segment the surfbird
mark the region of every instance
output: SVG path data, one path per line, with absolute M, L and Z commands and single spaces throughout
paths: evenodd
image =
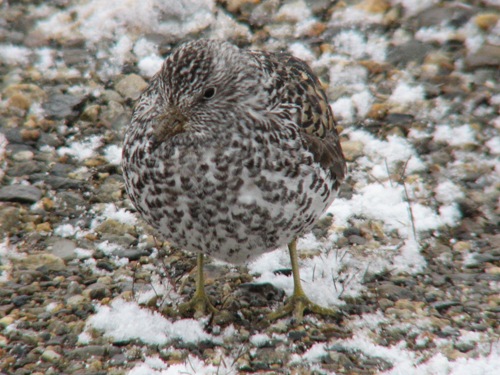
M 196 287 L 194 297 L 180 308 L 199 312 L 216 311 L 205 294 L 203 272 L 204 256 L 214 257 L 230 263 L 241 264 L 288 243 L 295 291 L 283 308 L 269 315 L 272 320 L 291 313 L 300 321 L 305 311 L 326 315 L 335 315 L 335 311 L 312 303 L 305 294 L 300 281 L 296 241 L 297 237 L 309 231 L 332 202 L 347 170 L 333 115 L 320 82 L 305 62 L 289 54 L 241 49 L 227 42 L 203 39 L 185 43 L 173 50 L 138 100 L 125 135 L 122 164 L 126 189 L 133 204 L 144 220 L 158 231 L 162 237 L 181 249 L 198 253 Z

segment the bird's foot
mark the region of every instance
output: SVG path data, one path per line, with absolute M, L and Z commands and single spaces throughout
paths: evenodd
M 218 311 L 212 304 L 209 299 L 207 295 L 203 292 L 198 292 L 197 290 L 189 302 L 183 303 L 178 306 L 178 312 L 181 316 L 185 316 L 194 311 L 194 317 L 197 318 L 210 314 L 217 313 Z
M 292 314 L 296 322 L 301 322 L 305 311 L 309 311 L 309 312 L 323 316 L 333 317 L 336 318 L 340 318 L 341 314 L 340 311 L 327 308 L 320 306 L 317 304 L 312 302 L 305 294 L 301 293 L 294 293 L 287 303 L 276 311 L 271 313 L 267 316 L 267 320 L 272 321 L 283 317 L 287 315 Z

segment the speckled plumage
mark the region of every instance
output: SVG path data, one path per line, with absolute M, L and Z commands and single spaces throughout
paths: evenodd
M 168 241 L 181 249 L 197 252 L 233 263 L 241 263 L 290 242 L 295 237 L 309 230 L 332 201 L 345 172 L 345 163 L 331 110 L 318 80 L 304 62 L 287 54 L 242 50 L 228 43 L 210 40 L 201 40 L 187 43 L 174 50 L 154 77 L 136 105 L 131 123 L 126 133 L 123 151 L 123 169 L 127 192 L 141 216 Z

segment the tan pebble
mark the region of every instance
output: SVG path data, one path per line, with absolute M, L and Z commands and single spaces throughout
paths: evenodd
M 99 114 L 101 109 L 99 105 L 91 105 L 87 107 L 86 107 L 81 116 L 81 120 L 93 122 L 97 121 Z
M 384 118 L 387 114 L 388 110 L 388 108 L 387 104 L 381 103 L 376 103 L 374 104 L 373 104 L 369 111 L 367 115 L 368 118 L 376 119 L 380 119 Z
M 383 13 L 387 11 L 390 7 L 391 5 L 389 1 L 385 0 L 364 0 L 356 6 L 358 8 L 371 13 Z
M 21 93 L 17 93 L 13 95 L 12 95 L 10 99 L 8 100 L 8 104 L 10 107 L 14 107 L 23 110 L 27 110 L 30 108 L 31 104 L 30 100 L 24 95 Z
M 41 200 L 43 208 L 46 210 L 52 210 L 54 207 L 54 201 L 49 198 L 45 197 Z
M 457 241 L 453 246 L 453 250 L 456 251 L 461 252 L 468 251 L 471 249 L 471 245 L 470 242 L 462 241 Z
M 21 93 L 30 99 L 30 101 L 36 101 L 40 102 L 46 99 L 47 95 L 42 89 L 37 86 L 33 84 L 14 84 L 7 87 L 4 91 L 5 97 L 10 98 L 16 94 Z
M 107 162 L 103 157 L 99 156 L 85 160 L 84 165 L 88 167 L 97 167 L 106 164 Z
M 340 145 L 342 145 L 342 149 L 345 157 L 347 161 L 353 161 L 359 157 L 363 155 L 364 148 L 364 144 L 362 142 L 358 141 L 345 141 Z
M 309 29 L 306 33 L 306 36 L 311 37 L 315 37 L 319 36 L 325 31 L 327 27 L 325 23 L 319 22 L 315 22 Z
M 48 232 L 52 231 L 52 230 L 51 226 L 49 222 L 45 222 L 36 225 L 36 231 L 39 232 Z
M 28 161 L 33 159 L 34 155 L 35 154 L 31 151 L 27 150 L 23 151 L 20 151 L 12 155 L 13 160 L 20 161 Z
M 142 92 L 148 85 L 143 78 L 136 74 L 131 74 L 126 76 L 118 82 L 115 86 L 116 91 L 121 94 L 125 98 L 129 98 L 134 100 L 138 98 Z
M 485 269 L 485 273 L 492 274 L 500 274 L 500 267 L 498 266 L 493 266 Z
M 260 3 L 260 0 L 230 0 L 226 1 L 227 10 L 232 13 L 240 11 L 242 7 L 248 4 L 256 4 Z
M 500 15 L 496 13 L 482 13 L 478 15 L 474 18 L 474 22 L 480 29 L 484 30 L 488 30 L 495 26 L 498 22 L 500 17 Z
M 15 320 L 13 316 L 8 315 L 0 319 L 0 326 L 6 327 L 7 326 L 12 324 Z
M 41 356 L 41 359 L 47 362 L 56 362 L 60 360 L 61 356 L 60 354 L 51 349 L 48 349 L 44 351 Z
M 40 131 L 36 129 L 22 129 L 20 133 L 23 140 L 26 141 L 37 141 L 40 137 Z
M 102 370 L 103 366 L 102 362 L 99 360 L 95 360 L 90 364 L 89 369 L 91 371 L 96 372 Z

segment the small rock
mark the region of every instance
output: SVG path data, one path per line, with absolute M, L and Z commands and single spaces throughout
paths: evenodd
M 100 111 L 100 106 L 98 105 L 88 105 L 90 106 L 86 107 L 81 116 L 82 121 L 96 122 L 98 118 Z
M 12 157 L 15 161 L 26 161 L 33 160 L 33 157 L 36 155 L 31 151 L 26 150 L 24 151 L 20 151 L 15 153 Z
M 42 359 L 43 360 L 47 362 L 56 362 L 60 360 L 61 359 L 61 355 L 53 350 L 51 349 L 47 349 L 42 353 L 41 357 Z
M 147 86 L 148 85 L 143 78 L 136 74 L 129 74 L 119 81 L 115 86 L 116 91 L 120 93 L 124 98 L 129 99 L 136 100 Z
M 23 258 L 17 259 L 13 259 L 13 263 L 19 264 L 21 266 L 25 267 L 30 270 L 34 270 L 40 267 L 45 267 L 49 270 L 56 271 L 62 270 L 66 268 L 64 261 L 60 258 L 48 253 L 41 253 L 37 254 L 30 254 Z
M 76 258 L 75 250 L 77 246 L 73 241 L 66 239 L 57 239 L 52 245 L 48 247 L 48 250 L 54 255 L 64 260 L 64 261 L 68 261 Z
M 364 0 L 360 3 L 356 5 L 357 8 L 361 9 L 367 12 L 374 13 L 383 13 L 390 9 L 391 5 L 390 1 L 386 0 Z
M 349 243 L 358 245 L 362 245 L 366 243 L 366 239 L 361 236 L 357 235 L 350 235 L 348 238 Z
M 433 303 L 432 306 L 434 308 L 438 311 L 441 312 L 451 307 L 460 305 L 462 304 L 458 301 L 438 301 L 440 302 Z
M 411 62 L 422 63 L 427 55 L 432 49 L 431 45 L 413 39 L 400 45 L 393 46 L 390 50 L 387 57 L 388 62 L 394 65 L 400 64 L 404 66 Z
M 108 297 L 112 294 L 111 293 L 107 286 L 101 283 L 94 283 L 89 286 L 83 293 L 84 296 L 87 295 L 92 299 L 102 300 L 103 298 Z
M 41 199 L 42 193 L 39 189 L 33 186 L 25 185 L 14 184 L 0 188 L 0 201 L 8 201 L 24 203 L 34 203 Z
M 381 296 L 388 299 L 392 301 L 396 301 L 400 299 L 412 299 L 413 293 L 407 288 L 400 287 L 391 283 L 384 283 L 378 287 L 378 291 Z
M 66 299 L 66 304 L 67 302 L 68 306 L 79 306 L 83 304 L 87 299 L 82 295 L 73 295 Z
M 465 58 L 465 64 L 468 70 L 474 70 L 480 68 L 489 67 L 494 68 L 500 66 L 500 46 L 488 44 L 486 44 L 481 47 L 474 53 Z
M 113 252 L 113 255 L 118 257 L 121 258 L 126 258 L 130 260 L 130 261 L 134 261 L 138 260 L 143 256 L 148 256 L 151 254 L 146 249 L 142 249 L 135 247 L 134 248 L 120 249 L 117 250 Z
M 89 345 L 77 348 L 76 348 L 67 353 L 67 356 L 72 359 L 87 359 L 90 357 L 101 357 L 105 355 L 107 351 L 106 347 L 99 345 Z
M 496 25 L 500 18 L 500 15 L 496 13 L 482 13 L 477 15 L 474 19 L 474 23 L 481 29 L 486 31 L 490 29 Z
M 55 94 L 50 96 L 47 101 L 42 104 L 42 107 L 45 111 L 45 113 L 48 118 L 63 119 L 70 116 L 74 116 L 77 114 L 74 109 L 86 99 L 83 97 L 79 97 L 67 94 Z
M 341 145 L 345 157 L 347 161 L 353 161 L 359 157 L 363 155 L 364 148 L 364 144 L 362 142 L 356 141 L 344 141 Z

